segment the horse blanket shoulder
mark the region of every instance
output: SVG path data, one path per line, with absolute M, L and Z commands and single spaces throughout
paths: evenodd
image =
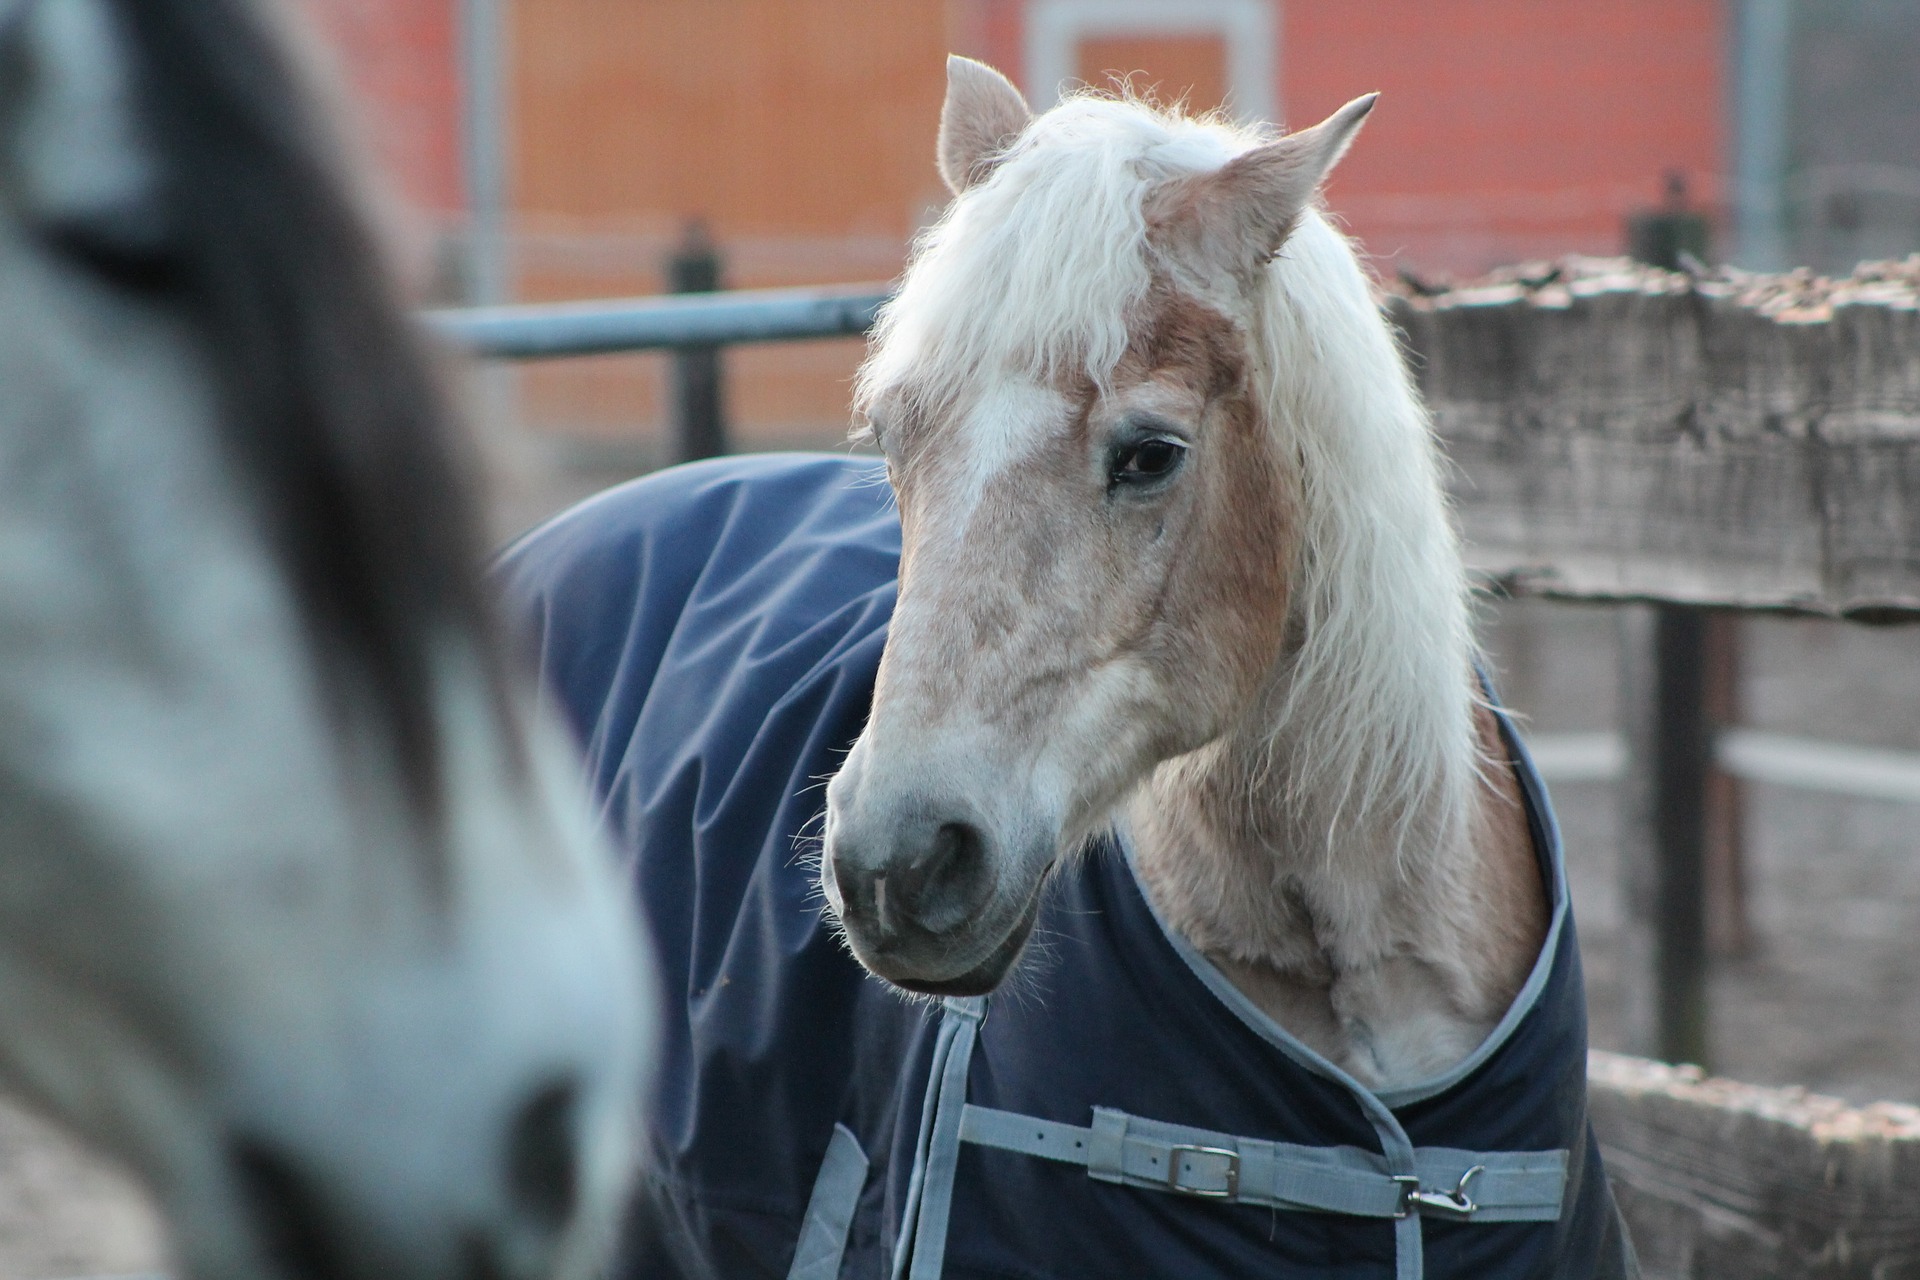
M 668 1017 L 649 1144 L 618 1269 L 622 1276 L 1025 1278 L 1040 1280 L 1117 1276 L 1614 1277 L 1634 1267 L 1587 1120 L 1585 1003 L 1558 837 L 1543 788 L 1509 726 L 1507 737 L 1554 902 L 1553 929 L 1523 994 L 1485 1046 L 1449 1075 L 1397 1093 L 1372 1093 L 1284 1033 L 1154 915 L 1117 835 L 1056 871 L 1026 960 L 991 1001 L 912 1002 L 863 972 L 822 916 L 814 863 L 824 781 L 862 728 L 894 598 L 900 535 L 883 474 L 873 464 L 833 456 L 761 456 L 680 467 L 608 492 L 533 532 L 504 553 L 497 572 L 587 753 L 594 784 L 662 956 Z

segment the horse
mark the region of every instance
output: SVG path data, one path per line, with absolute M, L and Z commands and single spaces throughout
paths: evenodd
M 156 1198 L 180 1275 L 202 1280 L 456 1280 L 584 1274 L 618 1216 L 652 1039 L 647 956 L 579 780 L 577 752 L 500 638 L 483 570 L 471 485 L 427 346 L 402 308 L 342 154 L 275 17 L 241 0 L 0 0 L 0 1086 L 126 1166 Z
M 935 153 L 954 202 L 919 240 L 855 385 L 858 432 L 885 460 L 753 459 L 667 472 L 595 500 L 516 545 L 502 568 L 574 721 L 660 939 L 669 995 L 663 1081 L 624 1274 L 938 1277 L 1167 1275 L 1624 1276 L 1635 1268 L 1586 1117 L 1584 1001 L 1561 854 L 1544 788 L 1482 672 L 1434 434 L 1355 249 L 1319 208 L 1316 193 L 1374 105 L 1360 97 L 1315 127 L 1281 135 L 1092 93 L 1036 114 L 997 71 L 953 58 Z

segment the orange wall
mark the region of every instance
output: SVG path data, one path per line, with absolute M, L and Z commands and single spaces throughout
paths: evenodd
M 901 238 L 942 198 L 932 163 L 932 139 L 941 99 L 945 25 L 941 0 L 527 0 L 515 7 L 519 111 L 516 125 L 518 206 L 532 218 L 709 220 L 717 236 L 877 233 Z
M 1309 125 L 1360 92 L 1382 90 L 1382 104 L 1329 186 L 1329 202 L 1374 254 L 1430 271 L 1475 272 L 1504 261 L 1569 252 L 1618 253 L 1626 214 L 1658 203 L 1667 170 L 1685 173 L 1695 198 L 1712 209 L 1721 204 L 1726 151 L 1724 62 L 1730 38 L 1724 0 L 1282 0 L 1276 4 L 1280 101 L 1289 126 Z M 1084 42 L 1076 60 L 1082 74 L 1128 59 L 1172 97 L 1191 80 L 1197 105 L 1214 94 L 1214 72 L 1191 38 L 1151 39 L 1117 33 Z M 952 0 L 971 48 L 1024 81 L 1021 0 Z
M 348 81 L 350 107 L 358 112 L 361 131 L 369 136 L 388 181 L 414 208 L 442 216 L 454 215 L 464 204 L 459 156 L 459 95 L 454 0 L 299 0 L 299 8 L 330 47 L 332 60 Z
M 1290 124 L 1312 123 L 1357 93 L 1379 88 L 1383 100 L 1331 184 L 1330 201 L 1377 255 L 1401 255 L 1421 266 L 1472 270 L 1506 260 L 1571 251 L 1618 253 L 1624 214 L 1657 203 L 1665 170 L 1686 172 L 1697 198 L 1718 202 L 1726 151 L 1723 66 L 1728 37 L 1721 0 L 1285 0 L 1280 83 Z
M 687 217 L 707 217 L 719 237 L 903 240 L 943 198 L 930 161 L 943 53 L 951 46 L 992 59 L 1019 77 L 1023 4 L 1014 0 L 522 0 L 512 6 L 516 202 L 530 228 L 619 227 L 665 237 Z M 1331 200 L 1375 252 L 1431 268 L 1477 269 L 1504 259 L 1571 250 L 1614 251 L 1624 214 L 1655 202 L 1666 169 L 1685 171 L 1699 199 L 1718 203 L 1724 152 L 1724 0 L 1288 0 L 1280 6 L 1280 84 L 1289 124 L 1310 123 L 1358 91 L 1381 88 L 1384 102 L 1334 181 Z M 334 46 L 393 183 L 416 206 L 446 216 L 461 208 L 454 0 L 299 0 Z M 1217 44 L 1118 36 L 1087 42 L 1078 61 L 1083 73 L 1141 69 L 1170 96 L 1194 81 L 1200 106 L 1219 94 Z M 862 265 L 825 252 L 819 271 Z
M 1076 74 L 1081 82 L 1100 88 L 1109 88 L 1117 81 L 1126 84 L 1128 91 L 1165 104 L 1182 103 L 1189 112 L 1199 113 L 1219 107 L 1227 97 L 1226 50 L 1220 36 L 1152 36 L 1120 35 L 1081 40 L 1077 51 Z
M 517 282 L 522 297 L 560 298 L 658 291 L 664 284 L 662 265 L 688 220 L 700 219 L 723 252 L 728 286 L 747 287 L 885 280 L 899 273 L 908 239 L 946 200 L 933 161 L 947 38 L 944 0 L 524 0 L 515 7 Z M 739 348 L 726 352 L 728 413 L 741 445 L 832 444 L 846 431 L 849 385 L 864 349 L 858 340 Z M 558 432 L 582 438 L 632 438 L 636 424 L 663 418 L 663 361 L 639 357 L 572 362 L 529 369 L 522 386 L 528 414 Z

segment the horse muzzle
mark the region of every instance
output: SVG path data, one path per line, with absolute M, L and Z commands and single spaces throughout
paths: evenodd
M 874 974 L 905 989 L 927 995 L 978 995 L 996 988 L 1019 956 L 1035 922 L 1040 886 L 1054 849 L 1027 849 L 994 834 L 992 827 L 962 805 L 910 803 L 880 814 L 833 803 L 830 796 L 822 885 L 860 962 Z

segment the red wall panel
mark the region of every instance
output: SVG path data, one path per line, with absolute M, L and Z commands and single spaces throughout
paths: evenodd
M 355 125 L 367 136 L 391 187 L 416 209 L 446 216 L 464 207 L 459 155 L 460 99 L 456 45 L 456 0 L 300 0 L 300 7 L 329 48 L 330 59 L 345 79 Z
M 1287 0 L 1283 7 L 1281 97 L 1292 125 L 1310 124 L 1360 92 L 1382 90 L 1382 101 L 1330 186 L 1330 201 L 1375 253 L 1427 267 L 1477 269 L 1505 260 L 1570 251 L 1618 253 L 1626 213 L 1658 203 L 1666 171 L 1685 173 L 1695 198 L 1711 205 L 1720 201 L 1725 151 L 1724 63 L 1728 38 L 1720 0 L 1363 0 Z

